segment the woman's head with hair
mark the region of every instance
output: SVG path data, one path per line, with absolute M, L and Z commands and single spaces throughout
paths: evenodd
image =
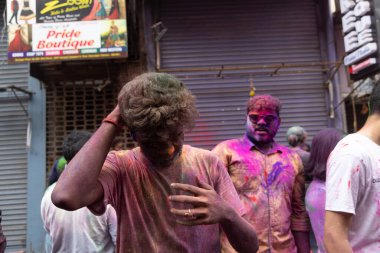
M 192 129 L 198 113 L 195 106 L 195 98 L 183 83 L 173 76 L 165 73 L 146 73 L 139 76 L 126 84 L 126 83 L 120 92 L 118 97 L 118 103 L 121 111 L 121 116 L 144 152 L 151 160 L 156 162 L 165 160 L 166 158 L 170 160 L 172 157 L 180 152 L 182 148 L 183 131 Z M 169 159 L 168 154 L 171 154 Z
M 326 167 L 328 158 L 330 154 L 335 147 L 338 142 L 342 139 L 343 135 L 342 131 L 338 130 L 334 128 L 327 128 L 319 131 L 314 137 L 312 141 L 310 157 L 308 162 L 305 167 L 305 173 L 307 177 L 314 178 L 324 181 L 326 180 Z

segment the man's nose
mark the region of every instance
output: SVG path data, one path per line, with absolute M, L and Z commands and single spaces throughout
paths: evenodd
M 266 125 L 267 124 L 264 118 L 259 118 L 258 122 L 256 123 L 259 125 Z

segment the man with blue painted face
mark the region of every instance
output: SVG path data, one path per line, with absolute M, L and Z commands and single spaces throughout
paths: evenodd
M 221 248 L 220 240 L 222 230 L 237 251 L 251 253 L 257 251 L 257 238 L 253 227 L 243 218 L 244 208 L 226 170 L 214 153 L 184 144 L 184 131 L 191 129 L 197 114 L 194 97 L 184 84 L 173 76 L 162 73 L 148 73 L 137 77 L 125 85 L 119 94 L 118 105 L 103 121 L 101 125 L 91 138 L 68 165 L 61 176 L 53 192 L 52 200 L 59 207 L 72 210 L 87 206 L 94 212 L 99 214 L 104 212 L 105 204 L 111 204 L 115 208 L 118 219 L 117 252 L 144 253 L 219 253 Z M 131 131 L 139 147 L 129 150 L 113 151 L 108 154 L 112 141 L 124 123 Z
M 227 168 L 236 189 L 242 201 L 247 212 L 247 218 L 257 231 L 259 242 L 259 252 L 283 253 L 310 252 L 309 239 L 308 235 L 309 227 L 308 219 L 304 204 L 305 188 L 302 163 L 299 156 L 292 150 L 275 142 L 274 138 L 279 128 L 281 121 L 280 115 L 281 103 L 277 98 L 269 95 L 261 95 L 250 98 L 247 104 L 246 125 L 246 134 L 241 138 L 224 141 L 216 146 L 213 150 L 223 162 Z M 224 252 L 234 252 L 227 242 L 223 244 Z

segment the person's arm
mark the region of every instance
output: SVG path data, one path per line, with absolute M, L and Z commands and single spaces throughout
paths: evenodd
M 118 130 L 118 127 L 110 123 L 104 122 L 93 135 L 90 139 L 81 149 L 69 163 L 61 175 L 52 194 L 52 201 L 57 207 L 68 210 L 75 210 L 85 206 L 93 205 L 101 202 L 104 194 L 103 189 L 98 179 L 101 170 L 106 157 L 109 151 L 112 142 Z M 117 105 L 114 110 L 106 118 L 121 125 L 120 111 Z
M 337 252 L 344 253 L 354 253 L 349 243 L 348 236 L 348 232 L 351 222 L 353 214 L 347 213 L 330 211 L 326 211 L 325 214 L 324 237 L 324 242 L 325 248 L 328 253 L 333 253 Z
M 298 253 L 309 253 L 310 251 L 309 233 L 310 227 L 309 221 L 307 213 L 305 206 L 305 190 L 306 192 L 305 185 L 304 174 L 301 168 L 300 171 L 296 176 L 295 181 L 293 188 L 292 199 L 292 204 L 291 225 L 292 233 L 294 238 Z M 298 156 L 298 162 L 300 167 L 302 168 L 301 161 Z
M 178 218 L 177 222 L 184 225 L 195 225 L 214 224 L 219 223 L 231 244 L 235 250 L 241 253 L 248 252 L 250 253 L 258 251 L 258 241 L 254 228 L 242 217 L 209 185 L 197 179 L 199 188 L 192 185 L 177 183 L 173 183 L 171 186 L 175 189 L 186 191 L 194 195 L 195 196 L 181 195 L 173 195 L 168 198 L 172 202 L 179 202 L 192 204 L 195 207 L 187 210 L 171 208 L 171 212 L 177 216 Z

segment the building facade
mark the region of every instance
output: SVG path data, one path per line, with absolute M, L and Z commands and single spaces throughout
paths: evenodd
M 246 102 L 254 90 L 255 94 L 271 94 L 280 98 L 283 104 L 282 124 L 276 140 L 285 144 L 285 134 L 288 127 L 295 125 L 302 125 L 309 134 L 309 143 L 316 132 L 325 127 L 332 126 L 344 128 L 342 107 L 336 107 L 340 97 L 338 83 L 342 81 L 333 74 L 339 60 L 331 40 L 335 38 L 332 20 L 328 18 L 329 6 L 323 1 L 238 0 L 233 2 L 224 0 L 191 1 L 181 0 L 127 0 L 129 58 L 101 60 L 49 62 L 26 64 L 7 64 L 6 56 L 7 44 L 6 39 L 1 40 L 0 97 L 0 207 L 3 211 L 4 232 L 8 240 L 8 252 L 23 250 L 30 252 L 42 252 L 44 233 L 39 215 L 39 206 L 46 183 L 46 177 L 56 158 L 60 156 L 63 138 L 74 129 L 95 130 L 117 102 L 117 94 L 123 84 L 135 76 L 147 71 L 169 72 L 181 79 L 191 90 L 197 98 L 197 104 L 200 114 L 193 132 L 185 135 L 186 142 L 194 146 L 210 149 L 221 141 L 242 136 L 244 132 Z M 126 129 L 122 134 L 128 148 L 135 146 Z M 23 89 L 15 91 L 20 101 L 14 96 L 11 85 Z

